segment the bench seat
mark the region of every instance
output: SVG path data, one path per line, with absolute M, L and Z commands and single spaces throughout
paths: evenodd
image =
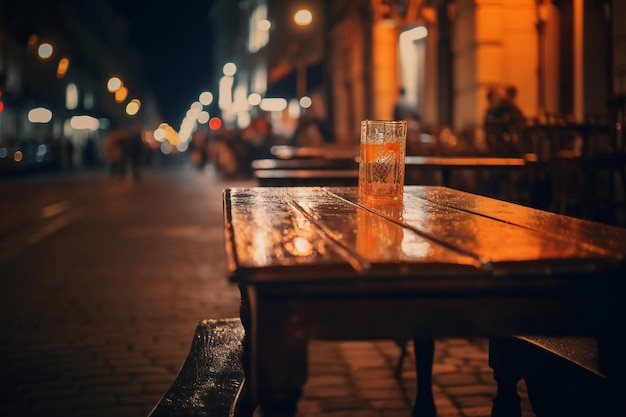
M 527 387 L 529 400 L 537 417 L 562 415 L 570 417 L 603 416 L 613 415 L 614 410 L 607 409 L 610 403 L 607 392 L 607 378 L 599 369 L 599 360 L 597 339 L 589 337 L 561 337 L 517 336 L 511 338 L 490 340 L 490 355 L 489 359 L 498 386 L 494 404 L 493 417 L 520 415 L 519 400 L 516 390 L 517 382 L 523 378 Z
M 204 320 L 198 323 L 189 353 L 174 382 L 148 416 L 153 417 L 227 417 L 233 414 L 232 410 L 244 378 L 241 362 L 242 344 L 244 330 L 238 317 L 214 320 Z

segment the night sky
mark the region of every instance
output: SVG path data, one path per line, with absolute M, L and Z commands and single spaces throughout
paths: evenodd
M 130 25 L 129 41 L 143 58 L 143 78 L 152 89 L 165 121 L 177 128 L 192 102 L 198 99 L 199 94 L 211 86 L 213 72 L 211 42 L 212 32 L 208 18 L 212 0 L 176 0 L 170 1 L 130 0 L 111 0 L 115 10 L 127 17 Z

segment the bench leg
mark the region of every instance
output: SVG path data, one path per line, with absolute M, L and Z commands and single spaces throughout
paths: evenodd
M 517 357 L 516 352 L 510 341 L 503 339 L 492 339 L 489 340 L 489 365 L 494 371 L 494 378 L 497 384 L 497 388 L 496 395 L 493 400 L 492 417 L 521 417 L 521 399 L 517 392 L 517 385 L 523 375 L 523 365 L 520 358 Z
M 436 417 L 437 414 L 433 396 L 432 385 L 432 371 L 434 359 L 434 353 L 435 341 L 431 338 L 415 338 L 413 341 L 414 345 L 415 359 L 416 364 L 417 384 L 416 401 L 412 413 L 412 417 Z
M 256 403 L 252 399 L 249 383 L 246 382 L 245 377 L 244 380 L 240 387 L 236 397 L 233 404 L 229 417 L 252 417 L 256 408 Z

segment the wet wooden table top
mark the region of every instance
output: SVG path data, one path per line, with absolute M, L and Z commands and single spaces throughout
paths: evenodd
M 568 272 L 614 270 L 622 267 L 626 253 L 626 230 L 563 216 L 443 187 L 429 186 L 406 186 L 402 204 L 388 204 L 359 201 L 355 187 L 323 188 L 319 187 L 228 189 L 224 195 L 230 278 L 235 282 L 253 282 L 279 280 L 378 279 L 420 274 L 415 279 L 479 274 L 493 277 L 524 274 L 551 275 Z

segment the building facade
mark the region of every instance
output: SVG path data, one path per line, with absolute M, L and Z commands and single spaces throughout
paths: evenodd
M 530 120 L 544 121 L 551 115 L 565 115 L 581 122 L 591 115 L 605 113 L 612 97 L 623 95 L 626 54 L 624 28 L 615 23 L 626 18 L 624 2 L 579 0 L 440 0 L 420 1 L 344 0 L 327 3 L 330 25 L 327 36 L 331 110 L 339 138 L 353 142 L 358 135 L 359 121 L 365 118 L 389 118 L 399 88 L 404 87 L 409 95 L 408 100 L 420 114 L 423 127 L 448 126 L 456 130 L 480 127 L 487 107 L 486 93 L 489 89 L 510 85 L 516 86 L 518 105 Z M 409 48 L 403 37 L 420 29 L 421 36 L 410 36 Z

